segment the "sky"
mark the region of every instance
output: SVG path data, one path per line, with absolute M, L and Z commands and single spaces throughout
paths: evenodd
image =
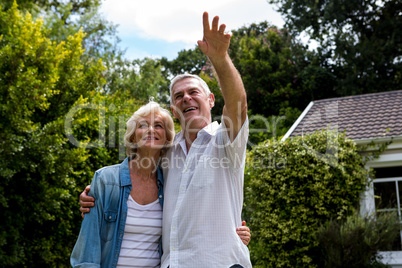
M 159 58 L 165 57 L 171 60 L 177 57 L 179 51 L 186 49 L 191 49 L 195 47 L 197 40 L 202 39 L 202 15 L 204 11 L 209 12 L 210 22 L 214 16 L 218 15 L 220 18 L 220 23 L 225 23 L 227 27 L 226 30 L 233 30 L 255 23 L 266 21 L 280 28 L 285 24 L 279 13 L 275 11 L 275 6 L 270 4 L 265 0 L 204 0 L 200 1 L 170 0 L 103 0 L 101 10 L 107 20 L 118 25 L 118 35 L 121 40 L 120 45 L 121 49 L 126 49 L 126 58 L 131 59 L 141 59 L 145 57 Z

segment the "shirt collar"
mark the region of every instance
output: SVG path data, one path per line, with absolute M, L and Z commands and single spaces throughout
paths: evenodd
M 206 135 L 212 136 L 215 135 L 217 130 L 219 126 L 219 122 L 215 121 L 210 124 L 206 126 L 197 133 L 197 138 Z M 184 142 L 184 136 L 183 131 L 180 131 L 175 137 L 174 142 L 174 146 L 178 146 L 183 140 Z

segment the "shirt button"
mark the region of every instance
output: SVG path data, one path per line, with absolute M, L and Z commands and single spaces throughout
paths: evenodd
M 159 195 L 160 200 L 162 197 L 162 195 Z
M 111 218 L 113 217 L 109 216 L 109 220 L 113 219 Z
M 173 225 L 172 229 L 175 230 L 176 229 Z

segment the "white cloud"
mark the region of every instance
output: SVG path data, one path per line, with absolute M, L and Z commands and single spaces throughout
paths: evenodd
M 168 1 L 156 0 L 104 0 L 102 6 L 102 12 L 106 14 L 107 19 L 119 25 L 119 35 L 139 35 L 143 38 L 164 40 L 170 42 L 183 42 L 189 44 L 195 44 L 197 40 L 202 39 L 202 15 L 203 11 L 208 11 L 210 15 L 210 21 L 214 15 L 220 15 L 220 22 L 226 24 L 228 29 L 236 29 L 242 26 L 260 22 L 266 20 L 279 27 L 283 27 L 283 21 L 278 13 L 274 11 L 273 6 L 268 4 L 265 0 L 208 0 L 198 1 L 172 0 Z

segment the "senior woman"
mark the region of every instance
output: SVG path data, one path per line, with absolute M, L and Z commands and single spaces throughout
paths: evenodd
M 158 267 L 160 263 L 160 245 L 162 228 L 163 180 L 161 171 L 158 166 L 159 159 L 166 149 L 172 142 L 174 137 L 174 124 L 169 112 L 161 107 L 155 102 L 151 101 L 136 111 L 128 121 L 125 137 L 125 143 L 128 157 L 120 164 L 102 168 L 96 171 L 91 184 L 89 195 L 93 196 L 97 201 L 91 212 L 85 216 L 81 228 L 80 233 L 71 256 L 71 266 L 77 267 Z

